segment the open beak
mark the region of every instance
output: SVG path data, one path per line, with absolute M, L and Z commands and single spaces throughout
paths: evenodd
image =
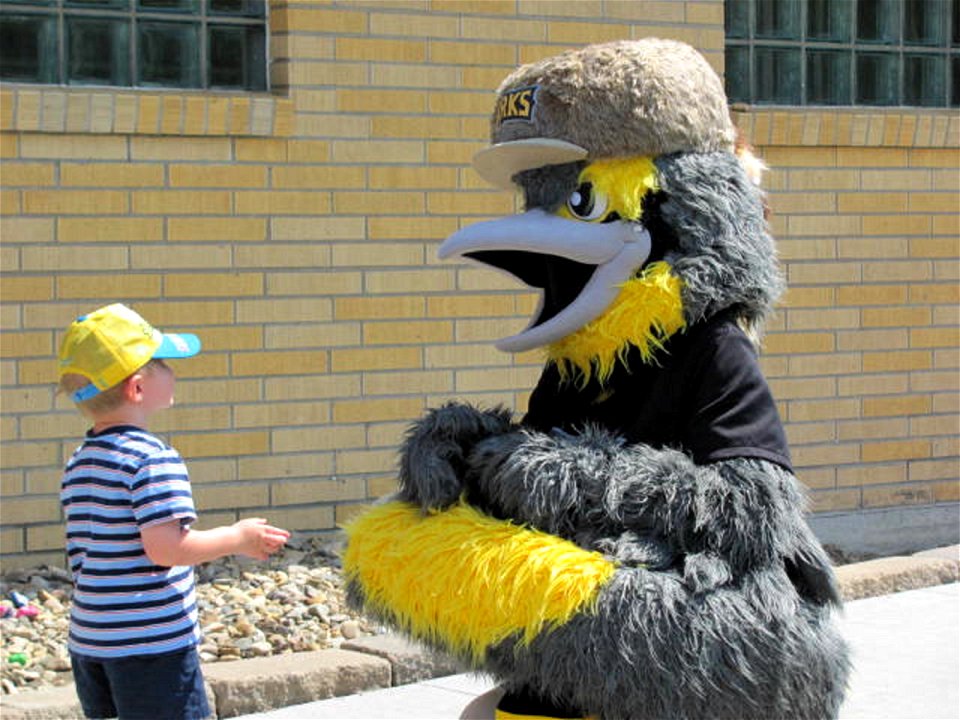
M 651 252 L 651 237 L 641 223 L 620 221 L 602 223 L 590 223 L 564 219 L 537 208 L 521 214 L 471 225 L 451 235 L 439 246 L 438 255 L 441 259 L 466 258 L 508 273 L 530 287 L 540 291 L 540 302 L 531 322 L 521 333 L 497 341 L 496 348 L 508 352 L 520 352 L 555 342 L 572 333 L 600 315 L 616 297 L 622 285 L 644 264 Z

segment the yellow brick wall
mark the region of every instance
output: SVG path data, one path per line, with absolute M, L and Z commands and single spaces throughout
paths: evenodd
M 69 403 L 54 396 L 55 354 L 63 329 L 75 315 L 110 301 L 126 301 L 164 329 L 198 332 L 206 349 L 196 358 L 178 362 L 178 402 L 155 425 L 187 458 L 204 526 L 255 514 L 296 530 L 331 531 L 363 502 L 392 489 L 396 448 L 408 422 L 449 397 L 522 409 L 540 366 L 535 352 L 512 357 L 495 351 L 490 341 L 525 323 L 535 299 L 495 273 L 439 263 L 434 254 L 438 241 L 465 223 L 515 210 L 515 199 L 487 187 L 469 167 L 470 157 L 484 144 L 495 85 L 516 65 L 591 41 L 659 35 L 692 42 L 722 71 L 723 5 L 718 0 L 402 0 L 271 2 L 272 93 L 252 96 L 6 85 L 0 88 L 0 300 L 0 462 L 3 565 L 62 562 L 58 485 L 60 469 L 86 427 Z M 820 511 L 957 501 L 957 349 L 958 121 L 945 113 L 801 113 L 741 111 L 736 117 L 770 164 L 772 218 L 791 280 L 791 292 L 769 335 L 764 365 L 779 400 L 800 470 Z
M 787 272 L 789 292 L 765 344 L 764 367 L 780 405 L 800 477 L 812 490 L 814 511 L 845 511 L 956 502 L 958 498 L 958 424 L 960 287 L 957 258 L 960 253 L 960 121 L 955 112 L 919 113 L 893 109 L 886 112 L 735 111 L 735 119 L 772 169 L 767 178 L 774 231 Z

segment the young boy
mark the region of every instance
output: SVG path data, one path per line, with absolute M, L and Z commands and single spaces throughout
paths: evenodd
M 114 303 L 79 318 L 68 328 L 59 353 L 59 389 L 69 394 L 93 425 L 65 468 L 60 497 L 66 518 L 67 555 L 75 583 L 68 644 L 77 690 L 86 717 L 95 718 L 192 720 L 210 716 L 196 648 L 199 638 L 193 565 L 233 553 L 263 559 L 282 548 L 290 534 L 257 517 L 209 530 L 190 529 L 196 517 L 187 470 L 177 451 L 146 430 L 149 417 L 173 404 L 174 374 L 164 359 L 190 357 L 201 350 L 196 335 L 160 333 L 129 307 Z

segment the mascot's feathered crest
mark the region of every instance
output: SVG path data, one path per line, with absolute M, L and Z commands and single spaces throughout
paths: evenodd
M 520 423 L 503 408 L 482 410 L 457 402 L 430 411 L 410 428 L 401 450 L 399 492 L 352 523 L 345 560 L 350 601 L 423 642 L 455 654 L 472 667 L 493 674 L 503 686 L 496 717 L 705 718 L 828 718 L 837 714 L 849 667 L 845 645 L 832 626 L 830 609 L 840 603 L 829 561 L 804 519 L 804 495 L 793 473 L 783 426 L 757 360 L 755 339 L 784 288 L 757 181 L 762 166 L 737 140 L 720 81 L 703 57 L 682 42 L 648 39 L 595 45 L 523 66 L 505 78 L 490 122 L 492 144 L 475 157 L 475 169 L 493 184 L 524 193 L 524 213 L 463 228 L 440 245 L 440 257 L 470 260 L 508 273 L 542 295 L 529 326 L 497 344 L 509 353 L 543 347 L 547 361 Z

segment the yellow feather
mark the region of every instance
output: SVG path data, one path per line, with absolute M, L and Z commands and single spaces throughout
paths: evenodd
M 604 313 L 580 329 L 548 347 L 547 352 L 548 360 L 555 362 L 564 378 L 579 372 L 579 381 L 584 385 L 594 372 L 601 383 L 608 379 L 617 361 L 623 361 L 631 346 L 638 347 L 644 362 L 650 362 L 656 349 L 660 348 L 664 340 L 686 326 L 681 295 L 682 281 L 671 273 L 669 264 L 661 261 L 648 265 L 640 275 L 624 283 L 616 299 Z
M 647 193 L 659 189 L 656 167 L 651 159 L 646 157 L 599 159 L 584 168 L 579 177 L 579 183 L 589 182 L 593 187 L 594 193 L 607 199 L 609 211 L 616 211 L 624 220 L 638 220 L 642 212 L 642 202 Z M 559 216 L 583 222 L 582 218 L 575 218 L 564 206 L 558 210 Z M 595 219 L 594 222 L 601 222 L 606 218 L 606 214 Z
M 575 614 L 593 609 L 600 588 L 614 573 L 614 565 L 599 554 L 586 551 L 561 538 L 490 517 L 463 503 L 440 512 L 424 516 L 416 506 L 394 501 L 372 508 L 347 525 L 348 545 L 343 559 L 347 577 L 360 583 L 368 603 L 392 614 L 406 631 L 419 638 L 437 640 L 481 663 L 487 648 L 519 632 L 522 644 L 528 644 L 542 631 L 565 623 Z

